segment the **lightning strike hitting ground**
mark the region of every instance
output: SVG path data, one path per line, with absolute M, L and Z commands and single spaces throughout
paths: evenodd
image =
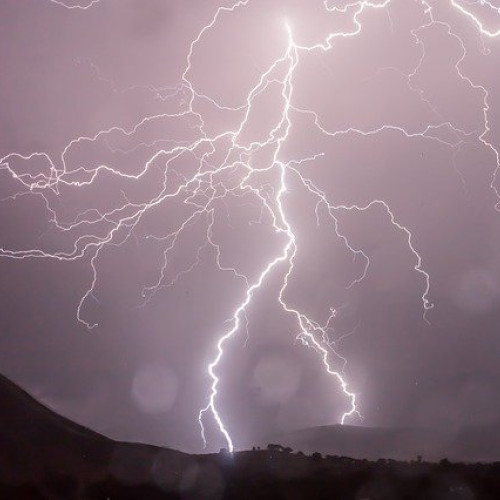
M 341 388 L 347 407 L 339 419 L 343 425 L 350 417 L 359 416 L 356 393 L 350 388 L 345 373 L 347 360 L 336 351 L 337 344 L 352 331 L 333 342 L 328 335 L 337 310 L 332 309 L 326 322 L 322 324 L 286 302 L 289 280 L 295 270 L 298 247 L 293 221 L 284 204 L 291 178 L 316 200 L 316 221 L 320 225 L 319 210 L 323 209 L 336 236 L 354 256 L 365 263 L 359 276 L 353 278 L 350 287 L 360 284 L 367 275 L 370 259 L 364 251 L 353 246 L 339 228 L 338 214 L 349 211 L 366 212 L 380 205 L 393 227 L 403 234 L 414 260 L 414 270 L 423 282 L 421 299 L 424 321 L 433 305 L 429 298 L 431 281 L 411 230 L 402 223 L 386 201 L 378 199 L 362 204 L 340 204 L 328 199 L 327 194 L 307 176 L 305 166 L 321 157 L 323 153 L 286 162 L 281 158 L 282 146 L 289 140 L 295 117 L 306 117 L 324 137 L 332 138 L 350 135 L 370 136 L 389 131 L 407 138 L 418 137 L 426 141 L 437 142 L 455 152 L 465 143 L 479 140 L 494 155 L 496 163 L 491 185 L 500 203 L 500 194 L 495 186 L 500 167 L 500 155 L 489 140 L 488 91 L 461 72 L 460 66 L 467 54 L 465 43 L 454 31 L 449 23 L 435 18 L 432 2 L 414 0 L 420 6 L 427 22 L 411 32 L 422 52 L 416 67 L 406 77 L 408 89 L 417 95 L 439 120 L 439 125 L 428 125 L 417 133 L 386 122 L 374 129 L 327 130 L 314 110 L 300 108 L 294 104 L 294 77 L 301 60 L 316 52 L 332 50 L 337 39 L 362 36 L 363 23 L 369 23 L 369 10 L 387 9 L 391 1 L 355 1 L 339 7 L 326 0 L 323 4 L 326 13 L 351 13 L 353 30 L 331 32 L 324 41 L 308 46 L 294 40 L 293 27 L 300 20 L 276 20 L 277 30 L 282 30 L 287 43 L 285 52 L 265 70 L 240 107 L 228 107 L 210 96 L 199 93 L 190 80 L 194 54 L 207 32 L 216 28 L 219 19 L 249 6 L 252 0 L 241 0 L 228 7 L 220 7 L 207 25 L 203 27 L 189 46 L 185 68 L 176 87 L 168 90 L 168 98 L 181 98 L 183 110 L 173 114 L 163 113 L 146 117 L 129 130 L 116 126 L 97 132 L 94 136 L 73 138 L 56 160 L 44 152 L 34 152 L 28 155 L 13 152 L 0 159 L 0 171 L 6 171 L 20 189 L 5 199 L 16 200 L 30 195 L 41 198 L 49 215 L 49 224 L 62 233 L 75 236 L 71 250 L 47 251 L 42 248 L 18 249 L 0 248 L 0 256 L 15 259 L 41 258 L 65 261 L 88 260 L 91 271 L 90 285 L 77 306 L 77 318 L 90 330 L 98 325 L 85 319 L 84 309 L 89 301 L 96 300 L 95 291 L 98 279 L 99 259 L 104 248 L 122 245 L 131 238 L 146 214 L 167 201 L 175 199 L 191 208 L 191 213 L 167 235 L 147 237 L 163 245 L 163 258 L 156 281 L 142 289 L 145 305 L 162 289 L 171 287 L 200 264 L 205 249 L 213 249 L 218 270 L 233 275 L 244 288 L 243 300 L 235 305 L 226 330 L 219 333 L 214 356 L 207 368 L 210 383 L 208 399 L 198 417 L 203 441 L 206 447 L 206 419 L 212 417 L 231 452 L 236 447 L 229 428 L 217 406 L 221 378 L 220 365 L 227 343 L 244 327 L 248 331 L 247 311 L 257 293 L 265 286 L 271 275 L 280 277 L 280 287 L 276 299 L 284 312 L 296 321 L 296 337 L 301 343 L 317 352 L 325 370 Z M 461 129 L 439 115 L 432 103 L 412 82 L 427 55 L 419 33 L 434 26 L 443 28 L 462 46 L 462 54 L 455 67 L 458 76 L 471 87 L 482 92 L 484 127 L 479 134 Z M 214 228 L 219 212 L 218 203 L 224 204 L 230 196 L 242 198 L 248 196 L 261 207 L 261 219 L 268 218 L 275 233 L 283 237 L 283 244 L 277 255 L 271 255 L 255 280 L 225 262 L 227 258 L 223 246 L 215 237 Z M 195 139 L 173 142 L 171 147 L 158 149 L 135 175 L 104 164 L 93 167 L 83 166 L 73 169 L 67 163 L 68 154 L 75 147 L 104 141 L 113 134 L 132 137 L 148 124 L 165 118 L 190 120 Z M 82 188 L 99 182 L 103 176 L 138 181 L 146 177 L 159 160 L 164 161 L 163 182 L 158 192 L 146 202 L 131 202 L 125 195 L 121 205 L 105 212 L 89 206 L 73 220 L 63 220 L 58 213 L 57 200 L 62 190 Z M 266 139 L 243 145 L 241 136 L 252 115 L 256 99 L 277 84 L 280 88 L 278 121 L 267 132 Z M 205 238 L 191 263 L 172 277 L 168 276 L 171 255 L 188 228 L 200 223 L 206 228 Z M 219 110 L 244 113 L 238 127 L 213 136 L 207 132 L 203 114 L 195 109 L 198 101 L 208 101 Z M 491 30 L 471 11 L 475 3 L 451 0 L 449 4 L 474 25 L 481 37 L 494 38 L 500 36 L 500 30 Z M 16 163 L 34 161 L 46 162 L 49 173 L 18 173 Z M 263 149 L 272 151 L 272 158 L 268 165 L 251 166 L 250 157 Z M 177 171 L 174 163 L 181 157 L 199 165 L 193 175 Z M 48 0 L 62 8 L 88 10 L 102 1 L 96 0 L 80 5 L 69 5 L 59 0 Z M 265 172 L 279 180 L 269 189 L 269 184 L 259 185 L 256 179 Z M 446 140 L 436 135 L 440 128 L 453 131 L 453 139 Z M 490 2 L 482 1 L 481 5 L 486 6 L 500 17 L 500 10 Z M 224 146 L 226 150 L 221 161 L 211 161 Z M 140 143 L 134 148 L 159 146 L 164 140 L 152 144 Z M 240 175 L 241 181 L 234 183 L 227 181 L 230 175 Z

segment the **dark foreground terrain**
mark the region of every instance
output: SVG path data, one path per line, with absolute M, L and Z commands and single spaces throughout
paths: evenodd
M 307 455 L 271 444 L 267 449 L 239 452 L 232 455 L 225 453 L 197 456 L 150 446 L 115 442 L 59 416 L 38 403 L 23 391 L 4 378 L 0 378 L 0 499 L 12 500 L 33 499 L 97 499 L 101 500 L 154 499 L 304 499 L 377 500 L 459 500 L 500 499 L 500 462 L 488 464 L 454 464 L 443 460 L 438 463 L 428 463 L 418 460 L 407 462 L 388 460 L 368 461 L 335 456 Z

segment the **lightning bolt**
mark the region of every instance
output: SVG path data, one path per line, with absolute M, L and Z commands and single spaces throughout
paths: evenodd
M 496 37 L 500 35 L 500 28 L 494 31 L 489 30 L 485 28 L 483 23 L 480 19 L 464 6 L 464 4 L 472 5 L 475 4 L 479 4 L 483 6 L 486 6 L 492 10 L 497 14 L 500 14 L 500 7 L 493 5 L 490 1 L 484 0 L 469 3 L 465 2 L 460 2 L 456 0 L 451 0 L 453 7 L 459 11 L 464 15 L 471 20 L 478 29 L 482 36 L 486 36 L 492 38 Z
M 64 2 L 60 0 L 48 0 L 49 2 L 69 10 L 87 10 L 93 7 L 101 2 L 101 0 L 92 0 L 88 3 L 85 5 L 76 4 L 72 5 L 68 5 Z
M 289 139 L 295 116 L 309 117 L 312 125 L 324 136 L 329 138 L 353 135 L 369 136 L 390 132 L 408 138 L 418 137 L 456 151 L 465 143 L 477 139 L 494 154 L 496 163 L 491 186 L 500 202 L 500 194 L 495 186 L 500 167 L 500 155 L 489 139 L 489 94 L 485 87 L 474 82 L 461 71 L 461 64 L 467 55 L 466 45 L 449 23 L 435 19 L 432 4 L 423 0 L 415 0 L 422 8 L 427 21 L 411 33 L 423 52 L 412 73 L 405 75 L 409 90 L 418 95 L 438 119 L 438 124 L 430 125 L 419 131 L 409 131 L 397 125 L 385 124 L 368 131 L 353 127 L 343 130 L 327 130 L 314 110 L 300 108 L 294 102 L 294 74 L 302 59 L 312 53 L 332 50 L 337 39 L 360 36 L 363 27 L 362 19 L 368 11 L 386 9 L 393 0 L 352 2 L 339 7 L 326 0 L 322 3 L 326 13 L 338 12 L 351 14 L 353 29 L 329 33 L 324 41 L 310 46 L 298 43 L 288 22 L 283 22 L 287 42 L 284 52 L 264 70 L 240 107 L 229 107 L 197 91 L 190 79 L 194 53 L 208 31 L 214 29 L 221 17 L 249 7 L 250 0 L 240 0 L 227 7 L 219 7 L 211 19 L 190 43 L 185 66 L 178 85 L 171 89 L 149 89 L 164 101 L 181 99 L 181 110 L 176 113 L 162 113 L 144 118 L 129 129 L 117 126 L 73 139 L 55 160 L 44 152 L 10 153 L 0 159 L 0 172 L 5 172 L 19 188 L 1 201 L 16 200 L 33 195 L 41 200 L 49 216 L 49 226 L 73 239 L 71 247 L 54 251 L 42 248 L 20 249 L 0 248 L 0 256 L 13 259 L 55 259 L 61 261 L 89 260 L 91 274 L 90 284 L 77 305 L 77 319 L 91 330 L 98 324 L 85 318 L 84 309 L 89 301 L 96 300 L 99 260 L 104 249 L 121 246 L 137 233 L 141 222 L 160 205 L 176 199 L 191 211 L 180 223 L 166 234 L 149 234 L 145 237 L 163 246 L 163 256 L 157 279 L 141 291 L 146 305 L 161 289 L 171 287 L 200 264 L 206 249 L 213 251 L 218 269 L 233 276 L 244 288 L 243 298 L 235 307 L 227 322 L 229 328 L 218 335 L 214 356 L 206 368 L 210 383 L 207 401 L 198 416 L 203 444 L 207 446 L 206 419 L 211 416 L 231 452 L 236 447 L 217 405 L 221 380 L 219 369 L 228 342 L 244 327 L 248 329 L 248 309 L 257 293 L 265 286 L 271 275 L 279 275 L 281 280 L 277 300 L 283 312 L 294 319 L 297 329 L 296 340 L 316 351 L 325 370 L 338 384 L 347 402 L 346 409 L 338 418 L 342 424 L 359 413 L 356 393 L 350 388 L 345 373 L 347 361 L 336 349 L 336 345 L 351 332 L 333 341 L 329 335 L 337 311 L 332 308 L 326 322 L 321 323 L 288 303 L 287 292 L 299 249 L 293 221 L 287 211 L 285 202 L 292 179 L 316 200 L 316 221 L 320 225 L 320 210 L 325 214 L 336 236 L 355 257 L 364 260 L 363 270 L 348 286 L 359 285 L 367 275 L 370 263 L 369 257 L 363 250 L 354 247 L 340 229 L 338 214 L 351 211 L 366 212 L 377 206 L 382 207 L 391 225 L 405 237 L 409 250 L 414 258 L 414 270 L 423 282 L 421 299 L 424 321 L 433 305 L 430 299 L 431 277 L 425 269 L 413 233 L 399 220 L 387 201 L 376 199 L 364 204 L 335 204 L 306 174 L 306 165 L 325 155 L 320 153 L 310 157 L 284 161 L 281 156 L 283 146 Z M 441 117 L 435 106 L 412 82 L 427 55 L 419 32 L 434 26 L 442 27 L 461 44 L 462 54 L 455 66 L 458 76 L 469 85 L 483 94 L 483 131 L 465 131 Z M 229 213 L 227 202 L 231 196 L 261 208 L 259 222 L 267 221 L 282 243 L 280 251 L 269 259 L 256 278 L 249 277 L 227 262 L 224 248 L 217 239 L 213 228 L 222 206 Z M 72 189 L 81 189 L 99 182 L 104 177 L 124 181 L 145 181 L 159 170 L 163 178 L 156 193 L 145 201 L 130 200 L 123 191 L 123 202 L 107 211 L 91 208 L 66 221 L 58 212 L 59 199 Z M 144 148 L 158 148 L 137 173 L 129 173 L 105 164 L 73 168 L 67 160 L 74 147 L 101 143 L 112 153 L 127 153 Z M 245 143 L 242 137 L 251 117 L 256 99 L 274 86 L 279 88 L 280 115 L 264 140 Z M 186 125 L 191 137 L 181 141 L 159 139 L 149 143 L 139 142 L 129 150 L 119 150 L 110 146 L 113 136 L 133 138 L 151 123 L 177 119 Z M 198 224 L 205 224 L 204 240 L 196 250 L 194 259 L 183 269 L 170 276 L 170 260 L 186 232 Z M 238 126 L 215 135 L 208 132 L 203 114 L 196 109 L 199 102 L 207 102 L 220 111 L 243 115 Z M 473 4 L 450 0 L 450 6 L 471 22 L 482 37 L 496 38 L 500 32 L 488 30 L 469 8 Z M 18 172 L 17 163 L 37 161 L 45 167 L 34 173 Z M 83 5 L 68 5 L 58 0 L 48 1 L 67 9 L 87 10 L 101 2 L 93 0 Z M 273 152 L 269 163 L 255 166 L 251 157 L 263 150 Z M 176 162 L 187 159 L 196 167 L 193 173 L 179 171 Z M 445 140 L 436 134 L 441 128 L 452 131 L 454 140 Z M 264 175 L 277 180 L 273 183 L 259 181 Z M 485 1 L 481 4 L 499 12 L 493 4 Z

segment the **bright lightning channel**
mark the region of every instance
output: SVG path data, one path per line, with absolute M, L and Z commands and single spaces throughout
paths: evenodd
M 48 0 L 49 2 L 69 10 L 87 10 L 93 7 L 101 2 L 101 0 L 92 0 L 88 3 L 86 5 L 82 5 L 78 4 L 69 5 L 64 2 L 60 0 Z
M 336 351 L 328 333 L 336 311 L 332 310 L 326 323 L 320 324 L 286 302 L 286 292 L 298 249 L 296 237 L 284 204 L 288 180 L 293 176 L 317 200 L 316 215 L 319 224 L 319 206 L 325 208 L 336 235 L 354 255 L 365 259 L 363 271 L 350 285 L 360 283 L 366 275 L 370 261 L 362 250 L 354 248 L 340 231 L 336 214 L 343 211 L 367 211 L 376 206 L 382 206 L 391 224 L 405 235 L 408 246 L 415 259 L 414 269 L 424 281 L 422 300 L 424 318 L 433 305 L 430 300 L 430 275 L 425 271 L 411 231 L 399 221 L 387 202 L 377 199 L 363 205 L 338 205 L 329 201 L 325 193 L 306 176 L 301 167 L 323 154 L 284 163 L 280 158 L 281 147 L 289 137 L 294 113 L 310 116 L 313 124 L 323 135 L 330 137 L 355 134 L 369 136 L 386 131 L 441 143 L 455 151 L 474 133 L 462 130 L 443 119 L 440 123 L 412 133 L 399 126 L 384 124 L 372 130 L 350 129 L 330 131 L 323 126 L 317 113 L 312 110 L 299 108 L 293 104 L 293 77 L 301 57 L 315 51 L 330 51 L 336 39 L 358 36 L 362 30 L 361 18 L 368 9 L 386 9 L 393 0 L 352 2 L 342 7 L 331 6 L 328 0 L 324 1 L 325 12 L 352 12 L 353 30 L 329 33 L 324 43 L 306 46 L 296 43 L 288 21 L 284 21 L 287 37 L 287 45 L 283 55 L 272 63 L 246 97 L 245 104 L 237 108 L 226 107 L 210 97 L 197 92 L 189 79 L 194 51 L 208 31 L 214 28 L 221 16 L 249 6 L 251 0 L 239 0 L 229 7 L 219 7 L 210 21 L 190 44 L 179 86 L 168 90 L 168 98 L 183 96 L 186 109 L 174 114 L 163 113 L 146 117 L 129 130 L 119 127 L 111 127 L 92 136 L 72 139 L 56 162 L 44 151 L 25 155 L 13 152 L 0 159 L 0 171 L 6 171 L 19 186 L 19 191 L 6 199 L 41 196 L 53 227 L 62 232 L 75 235 L 72 249 L 48 252 L 40 248 L 24 250 L 0 249 L 0 256 L 13 259 L 44 258 L 71 261 L 88 258 L 91 270 L 90 286 L 80 299 L 76 318 L 90 330 L 98 325 L 83 318 L 83 309 L 88 300 L 95 300 L 99 257 L 104 248 L 123 245 L 132 235 L 146 213 L 169 199 L 179 199 L 194 210 L 175 230 L 164 236 L 147 236 L 164 244 L 163 261 L 157 281 L 142 291 L 146 303 L 162 288 L 173 286 L 181 277 L 190 272 L 200 263 L 203 249 L 210 247 L 215 251 L 215 261 L 220 271 L 232 273 L 245 287 L 244 297 L 229 319 L 230 328 L 218 337 L 215 356 L 206 367 L 211 384 L 207 403 L 198 416 L 202 439 L 206 447 L 205 419 L 211 415 L 231 452 L 236 447 L 217 407 L 220 379 L 218 371 L 226 343 L 247 323 L 247 308 L 272 273 L 282 272 L 283 276 L 277 299 L 284 312 L 295 318 L 298 329 L 297 339 L 317 352 L 325 369 L 338 383 L 348 403 L 340 419 L 342 424 L 358 413 L 356 393 L 349 388 L 344 372 L 347 361 Z M 257 200 L 271 221 L 274 231 L 284 236 L 284 244 L 279 253 L 269 260 L 254 282 L 235 268 L 224 264 L 223 250 L 213 234 L 216 212 L 215 204 L 230 195 L 241 197 L 248 193 Z M 171 147 L 158 150 L 137 174 L 128 174 L 106 165 L 68 169 L 66 157 L 74 145 L 97 142 L 115 133 L 131 138 L 146 124 L 166 117 L 193 119 L 199 136 L 196 140 L 176 143 Z M 124 204 L 107 211 L 89 209 L 79 214 L 74 220 L 64 221 L 59 218 L 52 198 L 59 196 L 62 188 L 79 188 L 95 183 L 103 174 L 137 181 L 146 176 L 158 159 L 165 159 L 164 181 L 158 193 L 150 201 L 133 203 L 124 196 Z M 491 185 L 500 201 L 500 194 L 495 186 L 500 167 L 500 154 L 487 137 L 490 131 L 488 91 L 461 72 L 460 66 L 467 54 L 465 44 L 447 22 L 435 20 L 431 3 L 424 0 L 414 0 L 422 6 L 427 22 L 411 32 L 422 49 L 422 56 L 411 74 L 407 75 L 408 88 L 415 93 L 439 116 L 432 104 L 411 82 L 425 58 L 425 49 L 418 32 L 433 26 L 443 26 L 461 45 L 463 54 L 454 66 L 460 78 L 483 93 L 483 129 L 477 139 L 495 155 L 496 165 Z M 280 85 L 282 104 L 280 118 L 265 140 L 244 146 L 239 143 L 240 136 L 249 119 L 255 99 L 269 88 L 271 83 Z M 207 228 L 205 242 L 198 248 L 194 261 L 170 279 L 166 279 L 170 256 L 186 229 L 204 219 Z M 207 134 L 202 113 L 195 111 L 195 99 L 207 100 L 221 110 L 244 111 L 239 128 L 211 136 Z M 450 5 L 473 23 L 482 37 L 494 38 L 500 35 L 500 30 L 490 31 L 460 0 L 450 0 Z M 271 201 L 264 187 L 255 187 L 251 182 L 255 172 L 277 171 L 279 180 Z M 47 162 L 50 174 L 16 173 L 15 161 L 30 161 L 34 159 Z M 273 149 L 273 157 L 269 167 L 254 169 L 246 159 L 264 147 Z M 199 169 L 190 177 L 186 177 L 171 165 L 181 156 L 191 156 L 199 162 Z M 222 140 L 231 142 L 227 154 L 219 165 L 211 165 L 210 157 Z M 236 187 L 225 186 L 222 176 L 241 170 L 245 175 Z M 48 1 L 67 9 L 88 10 L 102 0 L 93 0 L 83 5 L 69 5 L 59 0 Z M 455 132 L 455 141 L 447 141 L 433 134 L 443 126 Z M 170 174 L 181 180 L 176 189 L 171 190 L 168 181 Z M 486 5 L 499 12 L 489 1 Z M 208 152 L 197 153 L 208 146 Z

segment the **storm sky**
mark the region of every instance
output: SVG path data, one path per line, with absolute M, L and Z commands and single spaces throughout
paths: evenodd
M 500 28 L 499 2 L 394 0 L 374 3 L 295 0 L 220 2 L 204 0 L 101 0 L 86 8 L 67 8 L 75 4 L 42 0 L 2 0 L 0 8 L 0 371 L 58 412 L 112 438 L 170 446 L 195 453 L 203 449 L 197 413 L 208 404 L 212 381 L 206 368 L 217 356 L 217 341 L 235 325 L 230 319 L 270 262 L 281 255 L 292 231 L 297 250 L 270 270 L 250 302 L 215 371 L 220 380 L 216 406 L 238 449 L 265 433 L 337 423 L 351 405 L 336 377 L 326 372 L 319 350 L 304 338 L 296 318 L 280 305 L 280 289 L 285 303 L 325 328 L 328 339 L 317 329 L 311 334 L 328 354 L 328 364 L 342 374 L 360 410 L 346 419 L 347 424 L 369 426 L 461 427 L 500 424 L 500 222 L 496 151 L 500 146 L 500 37 L 487 36 Z M 209 451 L 227 445 L 209 411 L 204 420 Z M 199 173 L 206 172 L 186 190 L 175 191 Z M 261 91 L 251 94 L 267 71 Z M 291 228 L 283 229 L 280 208 Z M 287 171 L 283 193 L 280 171 Z M 226 134 L 241 128 L 234 141 Z M 332 33 L 353 33 L 357 35 L 330 37 Z

